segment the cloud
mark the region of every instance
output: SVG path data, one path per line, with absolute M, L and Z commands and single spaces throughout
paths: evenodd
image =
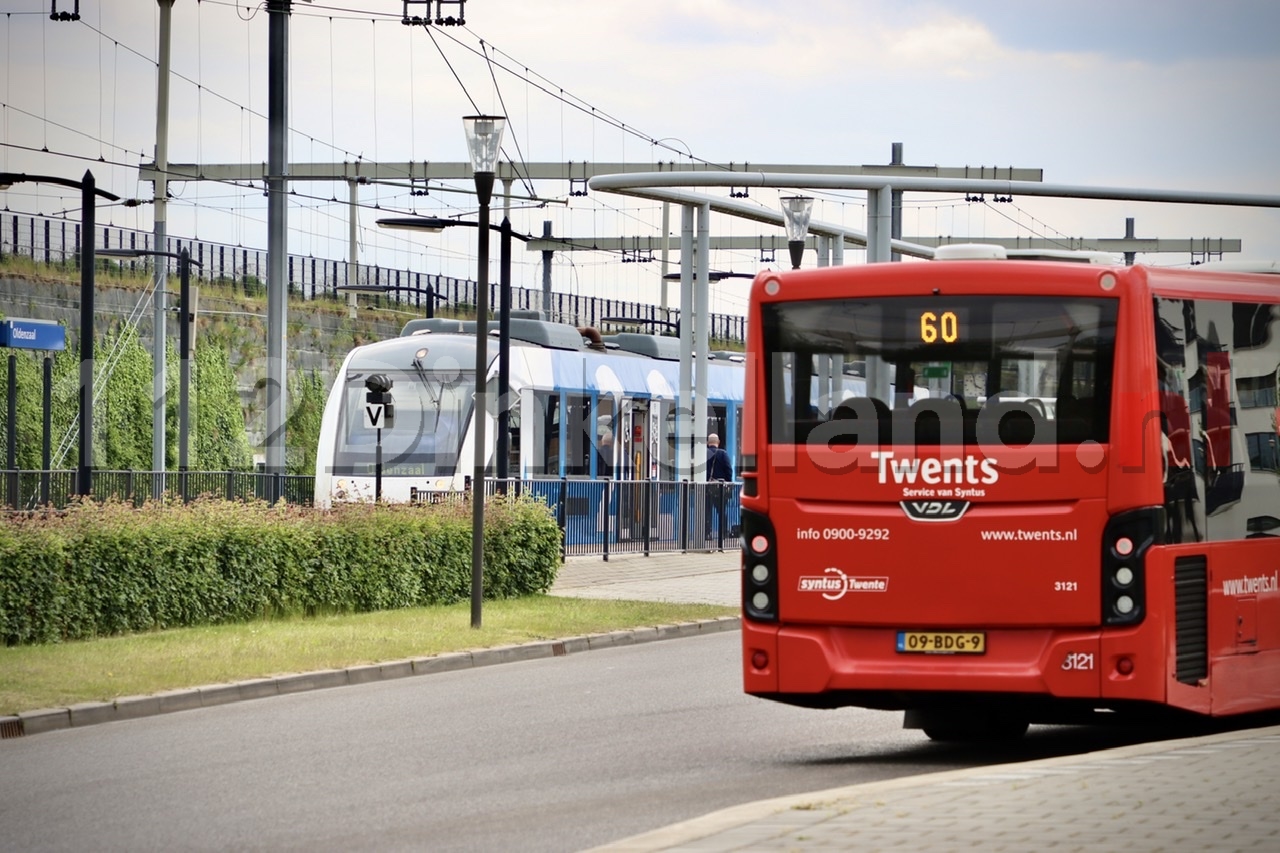
M 917 24 L 897 32 L 884 34 L 887 47 L 884 51 L 888 63 L 895 68 L 908 68 L 914 76 L 940 74 L 951 78 L 968 79 L 989 76 L 1004 57 L 1005 52 L 987 28 L 974 20 L 948 15 Z

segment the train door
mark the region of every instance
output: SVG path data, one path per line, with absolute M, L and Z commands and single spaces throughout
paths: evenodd
M 621 478 L 624 482 L 619 485 L 619 536 L 638 540 L 644 537 L 646 523 L 652 516 L 645 505 L 653 463 L 651 442 L 650 401 L 642 399 L 624 399 L 622 405 L 621 466 Z

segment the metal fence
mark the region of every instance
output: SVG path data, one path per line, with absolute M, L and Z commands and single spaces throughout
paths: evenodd
M 491 498 L 499 492 L 530 496 L 545 503 L 559 522 L 564 556 L 627 554 L 722 550 L 738 548 L 740 483 L 536 479 L 528 480 L 486 481 L 486 492 Z M 279 500 L 298 505 L 313 504 L 314 476 L 257 472 L 215 471 L 166 472 L 95 470 L 92 477 L 92 499 L 113 499 L 138 505 L 162 495 L 171 499 Z M 27 511 L 42 507 L 65 508 L 77 495 L 75 470 L 2 470 L 4 510 Z M 470 492 L 420 492 L 416 498 L 419 503 L 470 501 Z
M 526 494 L 545 502 L 555 515 L 563 535 L 564 556 L 631 554 L 737 549 L 740 524 L 740 483 L 701 483 L 641 480 L 635 481 L 566 479 L 487 481 L 487 492 L 491 495 L 504 487 L 509 493 Z M 418 498 L 424 501 L 443 499 L 442 493 L 425 493 Z
M 91 479 L 91 497 L 99 501 L 112 499 L 137 505 L 163 496 L 172 499 L 190 500 L 202 497 L 214 497 L 230 500 L 283 500 L 291 504 L 310 505 L 313 499 L 314 477 L 309 475 L 287 475 L 258 472 L 222 471 L 159 472 L 127 470 L 94 470 Z M 64 508 L 78 495 L 77 470 L 6 470 L 0 473 L 3 478 L 3 508 L 7 510 L 30 510 L 42 507 Z
M 475 310 L 477 285 L 475 281 L 412 271 L 290 254 L 286 266 L 289 292 L 299 298 L 345 300 L 345 294 L 336 288 L 354 285 L 405 288 L 394 293 L 375 297 L 375 304 L 389 304 L 425 312 L 426 288 L 430 286 L 440 305 Z M 11 252 L 44 264 L 74 264 L 78 261 L 82 224 L 66 219 L 0 212 L 0 256 Z M 223 282 L 250 295 L 265 295 L 267 251 L 204 241 L 167 237 L 164 251 L 176 253 L 185 247 L 201 266 L 194 270 L 194 282 Z M 511 308 L 546 312 L 548 319 L 580 326 L 598 326 L 605 317 L 626 317 L 652 321 L 666 320 L 657 305 L 552 292 L 547 306 L 541 289 L 511 288 Z M 111 226 L 97 226 L 97 248 L 152 250 L 153 233 Z M 711 313 L 709 331 L 712 340 L 745 341 L 745 317 Z M 154 266 L 153 257 L 121 261 L 120 266 L 140 273 Z M 498 282 L 490 282 L 489 306 L 499 305 Z

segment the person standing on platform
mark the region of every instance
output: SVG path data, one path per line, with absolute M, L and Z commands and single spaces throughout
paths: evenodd
M 707 539 L 713 538 L 712 511 L 715 510 L 716 530 L 715 538 L 720 539 L 724 536 L 725 498 L 728 482 L 732 480 L 732 466 L 727 452 L 721 447 L 718 435 L 711 432 L 707 437 L 707 467 L 706 504 L 704 522 L 704 534 Z

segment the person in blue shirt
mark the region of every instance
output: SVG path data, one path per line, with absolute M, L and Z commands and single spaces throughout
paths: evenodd
M 704 532 L 706 538 L 723 538 L 726 532 L 724 528 L 726 485 L 733 477 L 731 462 L 726 451 L 720 447 L 719 435 L 712 433 L 707 436 L 707 469 L 706 504 L 704 520 Z M 713 535 L 713 508 L 717 529 Z

